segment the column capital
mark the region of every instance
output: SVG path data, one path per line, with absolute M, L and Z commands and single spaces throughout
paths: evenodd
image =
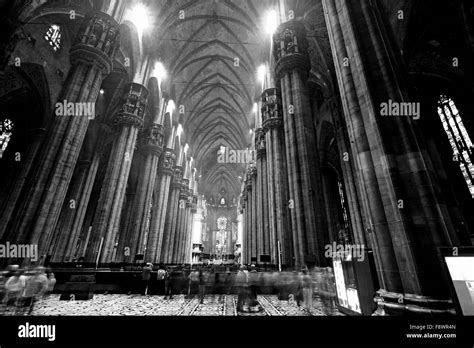
M 124 86 L 121 102 L 121 108 L 117 115 L 114 118 L 115 125 L 126 125 L 133 126 L 140 129 L 143 125 L 147 102 L 148 95 L 148 91 L 146 87 L 137 83 L 131 83 Z
M 156 155 L 158 157 L 160 156 L 163 150 L 164 134 L 164 126 L 157 124 L 153 124 L 153 125 L 145 129 L 143 135 L 141 148 L 146 152 Z
M 162 156 L 160 166 L 162 174 L 170 175 L 170 176 L 174 175 L 174 169 L 176 161 L 176 156 L 173 149 L 165 148 Z
M 173 169 L 173 175 L 172 188 L 181 189 L 182 185 L 183 172 L 183 168 L 180 166 L 175 166 Z
M 304 26 L 301 22 L 294 20 L 281 24 L 273 36 L 274 50 L 273 52 L 275 60 L 277 64 L 275 69 L 277 78 L 279 79 L 288 71 L 298 70 L 307 75 L 311 67 L 308 54 L 308 43 L 306 37 L 306 31 Z
M 275 88 L 269 88 L 264 91 L 261 96 L 262 105 L 261 109 L 262 117 L 262 121 L 263 130 L 265 133 L 274 128 L 278 128 L 283 127 L 281 94 L 279 89 Z
M 94 11 L 87 14 L 82 24 L 75 42 L 70 51 L 71 62 L 73 65 L 81 63 L 85 64 L 98 66 L 104 76 L 112 72 L 113 61 L 120 42 L 119 36 L 120 28 L 119 23 L 112 17 L 105 13 L 98 11 Z

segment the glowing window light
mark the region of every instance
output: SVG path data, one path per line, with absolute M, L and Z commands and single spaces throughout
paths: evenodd
M 260 82 L 264 82 L 266 75 L 266 66 L 264 65 L 260 65 L 257 72 L 258 79 Z
M 156 62 L 154 67 L 153 74 L 159 81 L 162 81 L 166 79 L 167 77 L 167 72 L 164 66 L 161 62 Z
M 5 151 L 11 139 L 13 127 L 13 123 L 11 120 L 7 119 L 0 123 L 0 132 L 1 130 L 0 137 L 0 158 L 2 158 Z
M 52 47 L 55 52 L 57 52 L 61 47 L 61 31 L 59 26 L 55 24 L 52 24 L 48 30 L 44 38 Z
M 446 96 L 440 96 L 438 107 L 438 114 L 441 120 L 444 129 L 446 133 L 453 152 L 453 159 L 457 160 L 462 173 L 472 197 L 474 198 L 474 167 L 473 163 L 474 153 L 474 146 L 464 125 L 458 110 L 452 99 L 451 99 Z
M 139 45 L 142 49 L 142 42 L 143 34 L 150 26 L 150 22 L 147 8 L 142 4 L 138 4 L 128 11 L 124 17 L 124 19 L 129 21 L 133 23 L 137 30 L 139 41 Z
M 275 10 L 270 10 L 266 15 L 264 23 L 264 27 L 267 34 L 272 35 L 276 30 L 278 26 L 278 22 L 277 13 Z
M 177 133 L 176 133 L 179 138 L 181 137 L 183 130 L 183 128 L 181 124 L 179 124 L 177 129 Z

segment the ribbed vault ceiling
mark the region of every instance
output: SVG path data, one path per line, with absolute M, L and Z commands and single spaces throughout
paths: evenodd
M 155 56 L 162 61 L 169 75 L 166 85 L 179 110 L 180 105 L 184 106 L 184 114 L 176 114 L 184 128 L 184 139 L 190 146 L 189 156 L 193 157 L 200 176 L 200 193 L 217 198 L 223 188 L 228 194 L 228 199 L 234 195 L 238 196 L 241 183 L 238 176 L 243 176 L 245 164 L 220 164 L 217 160 L 217 152 L 222 145 L 235 150 L 245 149 L 251 145 L 253 135 L 248 131 L 253 128 L 255 116 L 252 111 L 254 102 L 261 92 L 261 85 L 257 80 L 257 68 L 268 59 L 270 40 L 263 27 L 264 19 L 267 10 L 275 6 L 277 1 L 267 0 L 187 0 L 183 1 L 169 0 L 149 2 L 158 13 L 151 39 Z

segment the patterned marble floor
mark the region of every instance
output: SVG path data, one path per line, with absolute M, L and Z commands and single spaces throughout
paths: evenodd
M 202 305 L 197 298 L 180 295 L 174 295 L 172 300 L 159 296 L 125 295 L 110 294 L 104 295 L 96 294 L 91 301 L 59 301 L 59 295 L 51 295 L 48 299 L 37 302 L 32 315 L 37 316 L 142 316 L 264 316 L 305 316 L 342 315 L 333 305 L 319 297 L 314 297 L 312 307 L 309 312 L 292 302 L 278 300 L 277 295 L 258 295 L 258 301 L 264 310 L 254 313 L 240 313 L 236 311 L 237 295 L 206 295 Z M 2 311 L 4 315 L 11 315 L 14 313 Z

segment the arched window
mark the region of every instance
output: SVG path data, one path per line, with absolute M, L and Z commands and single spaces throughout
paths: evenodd
M 61 31 L 59 26 L 55 24 L 52 24 L 48 30 L 45 36 L 45 40 L 50 44 L 55 52 L 57 52 L 61 47 Z
M 220 201 L 221 206 L 222 205 L 225 205 L 226 203 L 226 201 L 224 197 L 222 197 Z
M 342 228 L 339 232 L 338 238 L 339 240 L 338 242 L 342 244 L 351 244 L 351 239 L 350 224 L 348 212 L 347 201 L 345 197 L 345 193 L 343 184 L 341 180 L 338 180 L 338 188 L 340 204 L 339 209 L 339 218 Z
M 452 99 L 442 95 L 439 100 L 438 107 L 438 113 L 452 148 L 454 161 L 458 162 L 460 168 L 472 197 L 474 198 L 474 147 L 472 142 L 463 123 L 460 115 Z
M 0 158 L 2 158 L 3 154 L 5 151 L 11 138 L 12 134 L 13 126 L 13 122 L 9 119 L 7 119 L 0 123 Z

